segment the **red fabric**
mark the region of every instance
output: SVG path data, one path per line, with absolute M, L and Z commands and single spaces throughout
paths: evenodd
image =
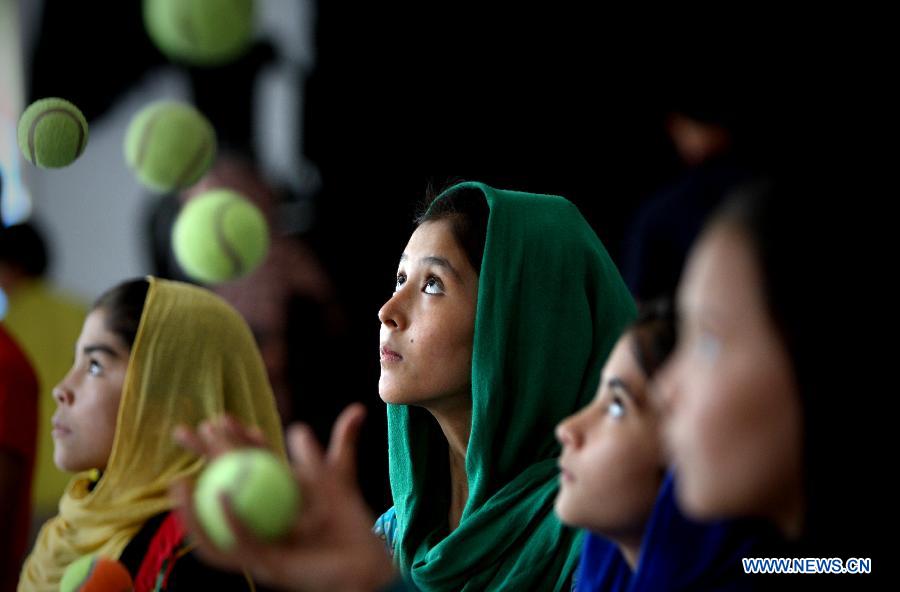
M 21 480 L 18 493 L 20 505 L 24 510 L 16 513 L 13 526 L 12 539 L 13 543 L 11 560 L 17 562 L 24 556 L 28 540 L 31 512 L 31 487 L 35 460 L 37 433 L 39 391 L 38 382 L 34 371 L 25 355 L 5 329 L 0 324 L 0 450 L 11 452 L 25 460 L 26 478 Z M 10 511 L 6 508 L 0 511 Z
M 167 515 L 154 536 L 151 542 L 134 582 L 134 592 L 152 592 L 155 588 L 158 577 L 165 570 L 163 577 L 163 590 L 174 565 L 176 558 L 176 554 L 180 548 L 186 533 L 184 528 L 173 511 Z

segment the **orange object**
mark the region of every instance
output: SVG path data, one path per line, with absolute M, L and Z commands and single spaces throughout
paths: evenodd
M 95 560 L 91 570 L 80 587 L 75 589 L 79 592 L 131 592 L 133 588 L 132 578 L 122 563 L 105 557 L 100 557 Z

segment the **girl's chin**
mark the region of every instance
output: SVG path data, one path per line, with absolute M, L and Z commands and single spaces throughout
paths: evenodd
M 408 402 L 405 397 L 402 396 L 402 393 L 399 393 L 392 389 L 388 388 L 383 388 L 379 390 L 379 395 L 381 399 L 384 403 L 391 404 L 405 404 Z
M 387 377 L 383 375 L 379 381 L 379 396 L 383 402 L 391 404 L 410 404 L 414 403 L 415 397 L 405 388 L 401 385 Z
M 572 526 L 580 526 L 573 523 L 574 516 L 571 514 L 570 501 L 566 499 L 566 494 L 561 490 L 557 495 L 554 506 L 555 512 L 560 520 L 567 525 Z
M 380 397 L 384 404 L 401 405 L 414 405 L 415 402 L 403 397 L 400 397 L 388 395 L 381 395 Z

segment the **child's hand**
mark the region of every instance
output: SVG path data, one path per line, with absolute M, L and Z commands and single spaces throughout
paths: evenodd
M 211 460 L 231 450 L 244 447 L 266 447 L 265 437 L 259 427 L 245 427 L 237 420 L 227 415 L 202 422 L 195 432 L 185 425 L 177 426 L 173 435 L 175 439 L 182 447 Z
M 290 428 L 288 442 L 303 500 L 301 511 L 292 531 L 282 540 L 272 543 L 260 542 L 234 516 L 226 497 L 221 500 L 237 543 L 230 551 L 223 551 L 215 547 L 204 534 L 193 510 L 193 484 L 181 482 L 171 491 L 177 502 L 179 515 L 198 546 L 195 552 L 209 563 L 231 571 L 245 569 L 262 584 L 283 589 L 308 591 L 377 590 L 394 581 L 397 575 L 383 542 L 372 533 L 373 518 L 356 484 L 356 442 L 365 412 L 363 405 L 353 404 L 343 411 L 336 421 L 327 452 L 323 452 L 309 428 L 301 424 Z M 260 435 L 226 420 L 199 429 L 197 434 L 178 434 L 187 448 L 211 457 L 243 445 L 262 445 Z

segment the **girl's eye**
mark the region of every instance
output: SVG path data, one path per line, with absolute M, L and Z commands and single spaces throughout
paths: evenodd
M 407 278 L 405 274 L 401 273 L 397 275 L 396 280 L 395 291 L 399 290 L 401 286 L 405 283 Z
M 102 372 L 102 367 L 96 360 L 91 360 L 89 364 L 89 374 L 92 376 L 99 376 Z
M 440 279 L 434 276 L 430 276 L 426 281 L 424 291 L 429 294 L 444 294 L 444 288 L 442 283 Z
M 710 333 L 705 332 L 698 335 L 695 339 L 695 345 L 700 354 L 710 360 L 715 360 L 719 355 L 722 348 L 721 341 Z
M 625 412 L 625 407 L 621 400 L 618 396 L 614 396 L 608 407 L 608 411 L 609 415 L 615 419 L 618 419 L 624 416 Z

